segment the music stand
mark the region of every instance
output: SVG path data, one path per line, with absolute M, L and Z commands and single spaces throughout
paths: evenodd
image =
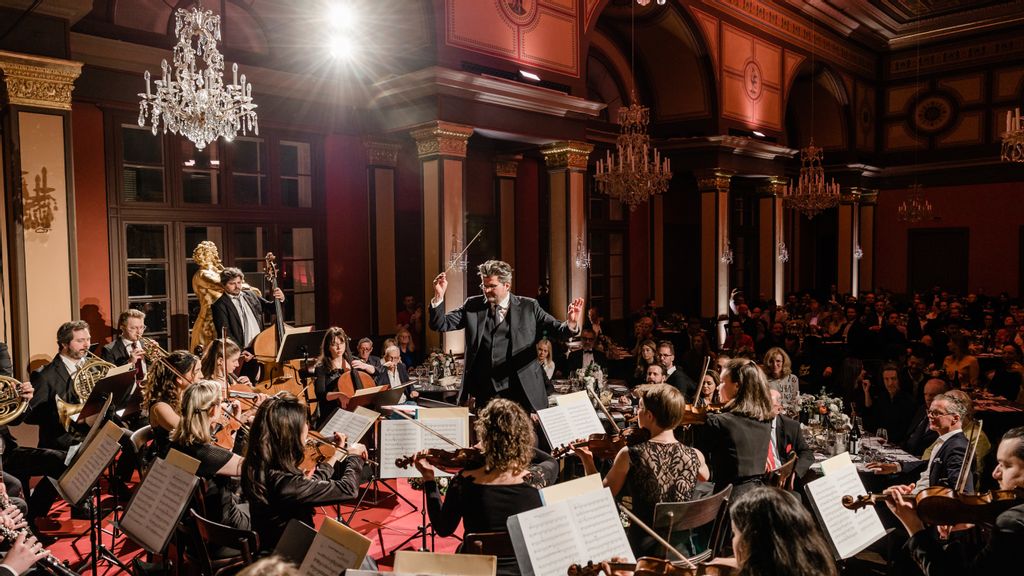
M 376 450 L 377 462 L 368 462 L 368 468 L 370 472 L 370 476 L 365 486 L 362 490 L 346 522 L 351 525 L 355 515 L 359 510 L 364 501 L 375 507 L 385 500 L 393 495 L 418 511 L 419 507 L 413 503 L 396 489 L 392 487 L 379 477 L 380 471 L 380 452 L 378 445 L 380 430 L 380 417 L 373 424 L 373 436 L 372 445 Z M 373 498 L 367 502 L 366 498 L 372 489 L 374 494 Z M 380 495 L 382 485 L 390 494 Z
M 279 365 L 297 359 L 307 359 L 310 355 L 319 356 L 321 346 L 327 330 L 320 331 L 289 332 L 285 334 L 277 355 L 277 362 Z
M 130 368 L 126 370 L 112 369 L 108 375 L 95 383 L 78 416 L 77 421 L 83 422 L 88 418 L 98 413 L 107 401 L 111 401 L 115 415 L 118 409 L 127 408 L 135 383 L 135 373 L 131 365 L 124 365 Z

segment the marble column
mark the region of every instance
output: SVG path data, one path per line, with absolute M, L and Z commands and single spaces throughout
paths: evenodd
M 837 287 L 840 294 L 848 293 L 856 297 L 859 292 L 859 269 L 858 260 L 855 253 L 860 242 L 859 205 L 861 194 L 858 189 L 841 190 L 838 217 L 838 270 Z
M 784 263 L 779 259 L 785 239 L 783 226 L 784 218 L 782 195 L 787 182 L 786 178 L 772 178 L 758 188 L 759 215 L 758 230 L 759 286 L 759 291 L 779 304 L 783 304 L 785 296 L 784 275 Z
M 874 233 L 878 191 L 874 189 L 860 188 L 855 189 L 860 195 L 858 207 L 858 235 L 860 252 L 854 247 L 855 257 L 860 256 L 857 263 L 859 282 L 859 290 L 864 291 L 870 291 L 875 289 L 873 274 L 874 266 Z
M 496 184 L 499 196 L 499 216 L 501 240 L 501 259 L 516 268 L 516 249 L 515 190 L 518 167 L 519 163 L 522 159 L 522 155 L 499 156 L 495 161 L 495 170 Z
M 416 143 L 420 164 L 423 210 L 422 214 L 424 259 L 423 280 L 427 295 L 425 300 L 427 307 L 433 294 L 432 283 L 435 276 L 448 267 L 448 260 L 453 248 L 464 247 L 468 240 L 465 236 L 464 198 L 465 188 L 465 166 L 468 141 L 473 132 L 473 127 L 440 121 L 433 121 L 412 129 L 411 134 Z M 446 311 L 454 310 L 463 304 L 469 286 L 475 286 L 475 273 L 472 269 L 462 270 L 456 268 L 448 272 L 448 285 L 444 307 Z M 464 331 L 441 334 L 427 328 L 426 341 L 427 349 L 438 348 L 458 354 L 464 351 Z
M 700 229 L 701 233 L 700 246 L 701 251 L 700 270 L 700 316 L 714 320 L 719 344 L 724 341 L 726 320 L 718 319 L 729 314 L 729 264 L 721 260 L 727 243 L 728 235 L 728 204 L 730 184 L 732 174 L 720 169 L 697 172 L 697 185 L 700 196 Z
M 396 205 L 396 172 L 398 156 L 401 147 L 398 143 L 380 140 L 368 140 L 363 143 L 367 156 L 367 177 L 370 230 L 370 254 L 372 306 L 375 313 L 372 317 L 372 332 L 376 334 L 391 333 L 397 324 L 398 296 L 397 292 Z
M 2 272 L 5 334 L 0 335 L 10 346 L 16 378 L 27 379 L 26 367 L 30 360 L 50 360 L 56 351 L 55 334 L 60 324 L 79 317 L 73 177 L 72 171 L 71 106 L 73 84 L 82 71 L 80 62 L 0 51 L 0 72 L 4 89 L 0 90 L 0 122 L 6 129 L 2 132 L 3 174 L 0 213 L 4 215 L 0 235 L 3 266 Z
M 587 298 L 587 270 L 575 267 L 576 240 L 581 237 L 587 246 L 584 195 L 588 159 L 594 145 L 576 141 L 554 142 L 541 149 L 547 167 L 550 199 L 549 240 L 550 314 L 564 321 L 568 303 L 578 297 Z

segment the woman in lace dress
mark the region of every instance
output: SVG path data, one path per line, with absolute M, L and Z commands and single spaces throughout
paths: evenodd
M 625 488 L 632 497 L 632 511 L 649 526 L 653 523 L 655 505 L 660 502 L 678 502 L 690 500 L 697 482 L 708 480 L 709 471 L 701 452 L 678 441 L 673 434 L 674 428 L 682 421 L 685 410 L 685 400 L 681 392 L 671 385 L 655 384 L 639 386 L 635 392 L 639 395 L 638 424 L 650 432 L 650 440 L 636 445 L 623 448 L 616 456 L 610 469 L 604 479 L 604 483 L 617 497 Z M 661 547 L 637 526 L 631 526 L 629 532 L 630 542 L 637 557 L 644 555 L 657 556 L 661 554 Z M 593 456 L 586 447 L 576 447 L 576 453 L 580 456 L 587 474 L 598 473 Z

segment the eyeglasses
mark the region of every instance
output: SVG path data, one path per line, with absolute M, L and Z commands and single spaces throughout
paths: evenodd
M 935 410 L 929 410 L 926 415 L 930 418 L 938 418 L 943 416 L 952 415 L 954 414 L 946 412 L 942 412 Z
M 671 353 L 660 353 L 656 355 L 660 357 L 671 357 L 675 355 Z

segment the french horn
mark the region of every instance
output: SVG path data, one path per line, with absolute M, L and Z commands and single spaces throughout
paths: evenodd
M 14 378 L 6 376 L 0 376 L 0 426 L 6 425 L 14 421 L 23 414 L 28 405 L 28 401 L 22 398 L 20 388 L 21 382 Z
M 77 403 L 71 403 L 63 399 L 57 394 L 56 399 L 58 418 L 65 429 L 70 431 L 72 426 L 72 417 L 81 412 L 87 399 L 96 383 L 105 377 L 108 372 L 116 366 L 87 351 L 89 358 L 86 362 L 74 375 L 72 379 L 72 389 L 81 402 Z

